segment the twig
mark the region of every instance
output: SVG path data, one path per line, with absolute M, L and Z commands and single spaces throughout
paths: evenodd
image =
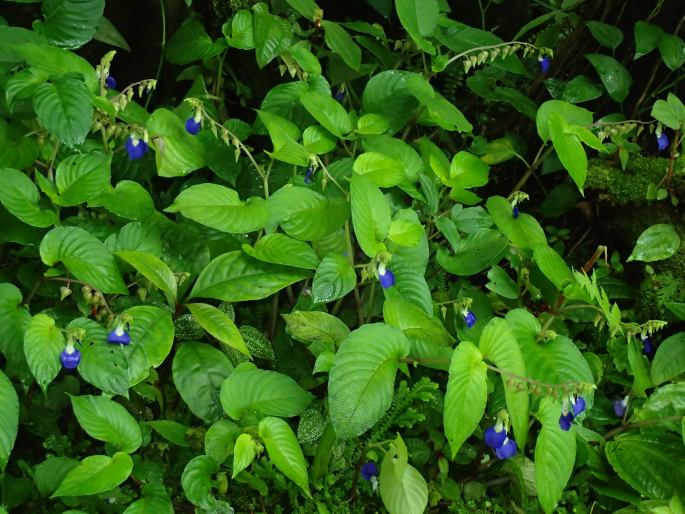
M 636 428 L 658 424 L 663 422 L 674 421 L 679 421 L 683 419 L 683 415 L 679 416 L 669 416 L 660 418 L 650 419 L 632 423 L 625 424 L 618 427 L 608 432 L 604 436 L 604 440 L 610 440 L 616 435 L 622 432 Z

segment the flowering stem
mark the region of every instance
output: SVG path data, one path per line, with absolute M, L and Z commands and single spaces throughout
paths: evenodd
M 624 424 L 608 432 L 604 436 L 604 440 L 609 440 L 622 432 L 636 428 L 658 424 L 663 422 L 674 421 L 681 421 L 684 416 L 668 416 L 660 418 L 650 419 L 632 423 Z
M 529 43 L 520 41 L 512 41 L 510 42 L 505 42 L 497 44 L 478 47 L 469 49 L 454 56 L 448 60 L 445 64 L 445 68 L 450 64 L 455 61 L 465 57 L 470 54 L 477 53 L 484 51 L 491 50 L 503 47 L 518 45 L 531 48 L 538 51 L 538 47 Z
M 164 0 L 160 0 L 161 24 L 161 28 L 162 34 L 161 33 L 160 55 L 156 75 L 156 81 L 160 80 L 163 63 L 165 55 L 166 39 L 166 16 L 165 9 Z M 149 94 L 147 98 L 144 106 L 146 111 L 150 103 L 153 94 Z

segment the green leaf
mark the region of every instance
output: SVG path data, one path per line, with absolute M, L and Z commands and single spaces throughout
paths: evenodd
M 205 453 L 213 458 L 217 463 L 222 464 L 233 451 L 234 442 L 241 432 L 240 427 L 231 421 L 225 419 L 221 419 L 210 426 L 205 434 Z
M 479 347 L 484 359 L 492 361 L 502 372 L 502 379 L 504 384 L 506 402 L 517 443 L 521 448 L 525 447 L 527 437 L 529 416 L 528 411 L 529 401 L 526 383 L 513 383 L 507 379 L 506 372 L 526 378 L 526 365 L 517 341 L 506 321 L 500 318 L 493 318 L 484 328 L 480 338 Z
M 362 97 L 363 110 L 367 113 L 374 113 L 382 116 L 389 121 L 389 132 L 394 133 L 402 129 L 414 115 L 419 103 L 409 89 L 407 83 L 413 74 L 407 71 L 387 70 L 373 76 L 366 85 Z
M 179 422 L 168 420 L 154 420 L 144 422 L 168 441 L 180 447 L 189 447 L 190 445 L 189 441 L 185 437 L 189 430 L 189 427 Z
M 171 308 L 175 308 L 176 301 L 177 287 L 176 279 L 173 273 L 165 263 L 158 258 L 148 253 L 136 251 L 119 251 L 114 254 L 121 258 L 132 266 L 138 271 L 154 285 L 163 291 L 167 296 Z
M 535 218 L 525 213 L 520 213 L 517 218 L 513 218 L 511 205 L 505 198 L 498 196 L 493 196 L 487 199 L 486 205 L 488 212 L 497 226 L 509 239 L 513 244 L 521 248 L 533 248 L 537 246 L 546 244 L 546 238 L 544 231 Z
M 57 216 L 55 212 L 44 208 L 40 205 L 41 198 L 37 188 L 33 182 L 21 171 L 9 168 L 0 168 L 0 182 L 4 185 L 0 190 L 0 201 L 9 212 L 22 221 L 34 227 L 48 227 L 54 224 L 57 220 Z
M 375 258 L 378 252 L 385 249 L 381 241 L 385 240 L 389 233 L 391 218 L 390 208 L 379 188 L 373 184 L 371 180 L 361 175 L 353 174 L 350 180 L 351 186 L 351 199 L 352 221 L 357 242 L 367 256 Z
M 550 141 L 550 132 L 549 123 L 552 115 L 560 115 L 569 125 L 590 126 L 593 122 L 592 112 L 588 110 L 574 105 L 568 102 L 559 100 L 550 100 L 543 103 L 539 108 L 536 117 L 536 124 L 538 133 L 541 139 L 545 142 Z
M 321 25 L 324 30 L 324 37 L 326 45 L 333 52 L 339 55 L 346 64 L 355 71 L 359 71 L 361 64 L 361 49 L 354 41 L 347 31 L 339 24 L 329 20 L 322 20 Z
M 0 418 L 0 471 L 4 472 L 17 435 L 19 415 L 19 401 L 15 390 L 9 378 L 0 370 L 0 410 L 3 414 Z
M 55 378 L 61 369 L 60 354 L 65 348 L 65 339 L 62 333 L 55 325 L 55 320 L 46 314 L 38 314 L 31 319 L 24 336 L 24 352 L 31 372 L 42 389 L 46 391 L 48 386 Z
M 33 472 L 33 478 L 39 493 L 43 497 L 48 496 L 55 491 L 68 473 L 70 471 L 79 464 L 78 460 L 66 457 L 51 457 L 34 467 Z
M 162 246 L 161 235 L 157 226 L 150 223 L 131 222 L 121 228 L 118 233 L 111 235 L 104 243 L 111 252 L 123 251 L 143 252 L 157 256 L 161 255 L 161 250 Z
M 421 157 L 413 147 L 401 139 L 385 135 L 372 135 L 363 138 L 363 143 L 364 149 L 368 152 L 382 153 L 395 159 L 400 162 L 403 169 L 405 177 L 411 182 L 416 182 L 424 167 Z
M 662 420 L 662 418 L 670 416 L 681 416 L 685 415 L 685 382 L 677 382 L 679 383 L 668 384 L 657 388 L 637 410 L 631 419 L 631 422 L 635 421 L 650 420 L 659 420 L 662 427 L 669 428 L 674 431 L 678 430 L 678 422 L 672 421 Z
M 309 153 L 302 145 L 297 142 L 300 136 L 300 130 L 294 123 L 285 118 L 267 110 L 262 109 L 258 111 L 259 118 L 266 128 L 274 146 L 273 152 L 268 153 L 271 158 L 299 166 L 307 166 L 309 163 Z
M 389 128 L 389 122 L 385 117 L 372 113 L 362 115 L 357 121 L 357 133 L 364 135 L 384 134 Z
M 597 84 L 585 75 L 578 75 L 569 81 L 564 88 L 561 98 L 561 100 L 574 104 L 586 102 L 600 97 L 603 93 L 603 88 Z
M 504 256 L 508 248 L 508 239 L 498 230 L 484 228 L 470 234 L 460 242 L 454 256 L 450 254 L 445 248 L 438 248 L 437 260 L 441 267 L 450 273 L 461 276 L 470 276 L 478 273 L 501 260 Z
M 24 169 L 30 167 L 34 162 L 38 155 L 38 145 L 36 140 L 30 137 L 26 137 L 26 131 L 8 123 L 4 120 L 0 120 L 0 140 L 4 141 L 0 149 L 0 168 L 5 167 L 20 169 Z
M 606 55 L 598 54 L 587 54 L 584 56 L 588 59 L 595 69 L 611 98 L 617 102 L 621 102 L 627 97 L 632 81 L 632 77 L 626 68 L 614 58 Z
M 102 16 L 99 22 L 95 33 L 93 37 L 94 40 L 120 48 L 130 52 L 131 50 L 126 40 L 110 20 L 103 16 Z
M 339 348 L 333 367 L 330 372 L 328 386 L 330 414 L 338 439 L 348 439 L 361 435 L 378 422 L 390 407 L 393 396 L 395 375 L 401 360 L 410 353 L 410 342 L 400 330 L 381 323 L 364 325 L 352 332 Z
M 425 510 L 428 503 L 428 488 L 425 480 L 419 471 L 407 463 L 407 450 L 398 435 L 398 439 L 401 444 L 401 450 L 394 446 L 386 453 L 382 463 L 379 477 L 381 498 L 389 514 L 422 514 Z
M 404 166 L 396 159 L 382 153 L 376 152 L 366 152 L 358 155 L 353 165 L 353 169 L 357 174 L 362 175 L 369 179 L 375 185 L 381 187 L 392 187 L 397 185 L 405 179 Z
M 22 294 L 14 285 L 6 283 L 0 283 L 0 351 L 6 359 L 5 372 L 9 375 L 15 375 L 23 382 L 28 383 L 31 379 L 31 374 L 27 364 L 24 349 L 24 337 L 26 328 L 31 319 L 31 315 L 22 305 Z
M 660 343 L 657 349 L 652 362 L 651 373 L 652 382 L 656 386 L 673 379 L 679 375 L 685 372 L 685 332 L 679 332 L 669 337 Z
M 135 452 L 140 446 L 142 442 L 141 430 L 136 420 L 122 405 L 102 397 L 85 395 L 83 396 L 70 396 L 73 410 L 79 424 L 93 438 L 112 444 L 114 450 L 129 453 Z
M 190 460 L 185 467 L 181 479 L 181 483 L 187 499 L 193 504 L 206 510 L 211 510 L 217 501 L 212 494 L 213 480 L 213 475 L 219 471 L 219 467 L 212 457 L 201 455 Z
M 204 297 L 218 299 L 231 302 L 254 300 L 265 298 L 292 284 L 308 277 L 310 273 L 305 270 L 273 265 L 253 259 L 240 251 L 233 251 L 219 256 L 211 261 L 201 273 L 190 294 L 190 298 Z
M 265 446 L 271 462 L 287 477 L 302 489 L 309 498 L 310 496 L 307 466 L 304 456 L 296 437 L 289 425 L 284 420 L 274 417 L 266 417 L 259 422 L 259 435 Z
M 656 48 L 657 48 L 659 42 L 665 33 L 661 27 L 640 20 L 635 24 L 634 31 L 636 46 L 634 59 L 637 59 L 647 54 Z
M 420 223 L 416 223 L 403 219 L 396 218 L 392 220 L 389 230 L 388 238 L 395 243 L 402 246 L 413 247 L 419 244 L 425 235 L 424 227 Z
M 672 225 L 668 224 L 657 224 L 651 226 L 642 232 L 638 239 L 634 248 L 627 260 L 628 262 L 633 261 L 653 262 L 666 259 L 674 255 L 680 247 L 681 241 L 678 234 Z
M 617 48 L 622 42 L 624 37 L 622 31 L 615 26 L 596 21 L 589 21 L 587 25 L 593 37 L 602 45 L 613 50 Z
M 78 154 L 68 157 L 58 164 L 55 174 L 55 184 L 59 193 L 59 206 L 75 206 L 86 202 L 109 188 L 110 184 L 110 175 L 111 155 L 99 154 Z
M 193 316 L 202 327 L 212 336 L 218 340 L 223 344 L 228 346 L 241 352 L 249 357 L 250 353 L 241 334 L 232 319 L 219 309 L 210 305 L 202 303 L 191 303 L 186 305 Z
M 669 499 L 674 495 L 685 490 L 685 453 L 681 442 L 674 444 L 645 437 L 638 434 L 622 434 L 611 441 L 607 442 L 605 449 L 607 460 L 620 477 L 641 494 L 649 498 L 658 499 Z
M 663 60 L 667 67 L 673 70 L 679 69 L 685 62 L 685 42 L 679 37 L 675 35 L 666 34 L 659 40 L 658 47 Z
M 92 39 L 102 18 L 106 0 L 44 0 L 42 4 L 42 12 L 45 20 L 41 27 L 41 32 L 53 44 L 60 47 L 71 49 L 77 49 Z
M 133 468 L 133 461 L 127 453 L 117 452 L 111 458 L 103 455 L 95 455 L 84 458 L 81 462 L 68 473 L 56 491 L 52 494 L 51 498 L 95 495 L 110 490 L 125 481 L 129 476 Z
M 357 277 L 354 268 L 348 258 L 341 255 L 330 254 L 323 258 L 315 274 L 312 285 L 312 300 L 316 303 L 328 303 L 343 297 L 353 290 L 357 282 Z
M 431 345 L 450 347 L 454 340 L 438 319 L 427 313 L 420 307 L 404 298 L 397 288 L 392 288 L 385 291 L 386 299 L 383 305 L 383 316 L 386 323 L 401 330 L 412 340 L 418 339 L 427 342 Z
M 227 46 L 226 42 L 222 39 L 215 41 L 207 34 L 202 24 L 196 19 L 189 19 L 176 31 L 168 42 L 164 56 L 172 63 L 178 65 L 185 65 L 208 58 L 215 56 L 222 52 Z
M 131 343 L 121 349 L 128 361 L 129 383 L 131 387 L 148 377 L 150 368 L 158 368 L 170 353 L 174 338 L 174 324 L 168 311 L 154 306 L 142 305 L 127 309 L 124 313 L 131 319 L 129 333 L 131 337 Z
M 326 129 L 319 125 L 313 125 L 304 130 L 302 137 L 304 147 L 307 152 L 318 154 L 319 155 L 325 154 L 333 150 L 336 146 L 337 142 L 337 138 Z
M 93 108 L 90 100 L 91 94 L 87 86 L 82 79 L 72 74 L 66 74 L 60 78 L 41 85 L 37 88 L 33 96 L 33 105 L 39 122 L 52 134 L 68 146 L 73 146 L 83 144 L 91 126 L 93 115 Z
M 246 202 L 242 202 L 235 190 L 216 184 L 204 183 L 191 186 L 184 190 L 177 196 L 172 205 L 166 208 L 165 212 L 179 212 L 189 219 L 223 232 L 232 233 L 245 233 L 252 232 L 262 229 L 266 224 L 269 218 L 267 203 L 264 199 L 257 197 L 250 198 Z
M 313 89 L 306 89 L 300 95 L 300 101 L 307 111 L 325 128 L 330 132 L 339 138 L 341 138 L 352 130 L 352 123 L 347 112 L 343 106 L 331 96 Z
M 575 430 L 563 431 L 559 425 L 559 418 L 561 411 L 561 404 L 549 398 L 544 398 L 541 403 L 538 416 L 542 426 L 536 442 L 535 451 L 535 480 L 538 498 L 546 514 L 553 512 L 560 499 L 573 470 L 576 454 L 576 439 Z
M 316 3 L 312 0 L 286 0 L 289 5 L 304 17 L 310 21 L 314 21 L 315 16 L 318 9 L 319 9 Z
M 330 347 L 333 351 L 344 340 L 346 339 L 350 332 L 349 328 L 339 319 L 325 312 L 311 311 L 300 311 L 296 310 L 289 314 L 281 314 L 286 322 L 288 332 L 293 338 L 306 343 L 318 343 Z
M 399 19 L 403 26 L 421 49 L 429 52 L 433 49 L 432 45 L 423 39 L 432 36 L 437 26 L 439 14 L 439 9 L 437 0 L 395 0 L 395 5 Z
M 207 344 L 191 342 L 184 342 L 177 350 L 173 360 L 172 369 L 173 382 L 181 397 L 195 415 L 207 423 L 215 422 L 222 416 L 222 410 L 220 400 L 221 383 L 232 373 L 233 367 L 227 357 L 219 350 Z
M 349 217 L 349 203 L 344 200 L 331 200 L 316 192 L 303 187 L 285 186 L 269 197 L 268 204 L 271 217 L 268 225 L 273 226 L 280 225 L 284 232 L 290 236 L 303 241 L 315 241 L 323 238 L 341 228 Z
M 245 9 L 241 9 L 235 13 L 230 23 L 230 36 L 228 29 L 229 27 L 228 22 L 223 25 L 222 30 L 229 45 L 235 48 L 246 50 L 254 49 L 255 45 L 254 40 L 253 17 L 252 12 Z
M 558 157 L 561 163 L 567 171 L 578 187 L 581 193 L 587 177 L 587 156 L 583 147 L 579 139 L 575 134 L 571 133 L 571 127 L 569 127 L 561 116 L 552 113 L 549 122 L 549 128 L 551 139 Z
M 174 508 L 165 486 L 161 484 L 152 483 L 142 486 L 142 497 L 129 505 L 122 514 L 174 514 Z
M 554 249 L 547 245 L 539 245 L 534 247 L 534 261 L 540 269 L 547 279 L 551 281 L 559 291 L 563 291 L 565 287 L 569 284 L 575 283 L 575 279 L 573 273 L 564 260 Z
M 489 271 L 487 275 L 489 281 L 486 285 L 486 288 L 503 297 L 509 299 L 514 299 L 518 298 L 520 294 L 518 286 L 511 278 L 505 270 L 498 265 L 494 265 Z
M 255 410 L 268 416 L 290 417 L 300 415 L 314 398 L 289 376 L 273 371 L 257 369 L 253 366 L 243 364 L 224 380 L 221 389 L 221 403 L 225 412 L 234 419 L 239 419 L 247 412 Z
M 256 12 L 253 16 L 254 21 L 253 25 L 254 29 L 255 55 L 259 67 L 262 68 L 290 47 L 292 40 L 292 27 L 289 21 L 265 12 Z
M 487 400 L 487 367 L 478 348 L 468 341 L 462 341 L 457 347 L 452 356 L 444 405 L 444 430 L 451 449 L 451 455 L 453 459 L 465 441 L 470 437 L 477 427 L 484 413 Z
M 113 256 L 109 252 L 102 242 L 82 228 L 76 227 L 56 227 L 45 235 L 40 245 L 40 253 L 42 261 L 49 266 L 53 266 L 58 262 L 62 262 L 71 273 L 78 279 L 98 289 L 104 293 L 127 293 L 127 290 Z
M 142 221 L 150 217 L 154 211 L 154 205 L 149 192 L 140 184 L 136 182 L 127 180 L 119 181 L 113 191 L 103 193 L 89 200 L 88 205 L 89 208 L 98 207 L 103 207 L 110 212 L 125 219 Z
M 316 253 L 310 245 L 305 242 L 297 240 L 280 233 L 272 233 L 264 236 L 256 242 L 254 248 L 245 244 L 243 246 L 243 251 L 252 257 L 261 261 L 280 265 L 316 270 L 319 266 L 320 260 Z
M 233 453 L 234 456 L 233 461 L 232 477 L 234 480 L 237 475 L 251 464 L 257 454 L 257 444 L 250 434 L 243 433 L 238 436 L 235 442 Z
M 154 144 L 157 174 L 162 177 L 171 177 L 184 176 L 191 172 L 204 167 L 206 163 L 204 146 L 199 138 L 188 133 L 185 129 L 185 122 L 176 114 L 166 109 L 158 108 L 150 115 L 145 124 L 147 130 Z
M 682 126 L 685 125 L 685 107 L 681 101 L 673 93 L 669 93 L 666 101 L 662 100 L 657 100 L 654 104 L 651 113 L 652 116 L 663 124 L 672 129 L 677 130 Z
M 461 189 L 482 186 L 488 183 L 489 166 L 476 156 L 466 151 L 461 151 L 456 154 L 452 160 L 450 168 L 450 178 L 447 185 Z

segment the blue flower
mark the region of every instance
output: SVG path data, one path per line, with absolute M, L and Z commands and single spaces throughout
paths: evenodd
M 387 289 L 395 285 L 396 281 L 394 274 L 391 270 L 385 269 L 385 267 L 381 265 L 378 270 L 378 274 L 380 283 L 383 289 Z
M 582 396 L 580 396 L 571 399 L 571 404 L 573 412 L 574 417 L 579 415 L 585 410 L 586 406 L 586 402 Z
M 196 120 L 197 116 L 187 118 L 185 123 L 185 127 L 186 131 L 192 135 L 197 135 L 201 129 L 202 122 L 201 118 Z
M 547 56 L 543 56 L 545 57 L 540 57 L 538 58 L 540 69 L 541 72 L 543 76 L 547 75 L 551 67 L 551 59 Z
M 337 101 L 342 102 L 346 96 L 346 91 L 345 87 L 341 85 L 333 94 L 333 96 Z
M 651 356 L 654 352 L 654 347 L 653 342 L 649 336 L 642 336 L 641 339 L 643 346 L 643 353 L 648 356 Z
M 467 328 L 471 328 L 476 324 L 477 320 L 477 318 L 474 312 L 470 310 L 468 310 L 463 313 L 463 318 Z
M 131 341 L 131 338 L 127 331 L 125 330 L 123 325 L 119 324 L 117 327 L 108 334 L 108 343 L 112 344 L 116 344 L 129 345 Z
M 669 140 L 665 132 L 663 132 L 657 137 L 657 141 L 658 149 L 660 152 L 665 150 L 668 148 L 669 144 Z
M 62 351 L 60 356 L 63 368 L 71 370 L 76 368 L 79 364 L 81 360 L 81 352 L 70 344 L 64 351 Z
M 494 451 L 498 459 L 505 460 L 511 458 L 516 455 L 517 451 L 517 445 L 515 441 L 506 437 L 501 446 Z
M 115 78 L 111 75 L 108 75 L 105 80 L 105 86 L 109 89 L 115 89 L 117 86 L 117 82 Z
M 559 419 L 559 424 L 561 429 L 565 431 L 569 431 L 572 424 L 573 418 L 574 420 L 574 415 L 570 412 L 566 411 L 566 414 L 562 413 L 562 414 Z
M 628 402 L 628 398 L 627 395 L 624 399 L 620 400 L 613 400 L 613 408 L 615 413 L 618 418 L 623 418 L 627 410 Z
M 148 144 L 144 141 L 133 136 L 131 136 L 126 140 L 125 147 L 128 154 L 129 160 L 133 161 L 142 158 L 144 154 L 148 151 Z
M 309 166 L 305 174 L 304 181 L 305 185 L 310 185 L 313 181 L 314 170 L 313 166 Z
M 363 479 L 369 481 L 374 477 L 378 477 L 378 468 L 375 462 L 369 461 L 362 465 L 360 472 Z
M 500 430 L 498 430 L 496 425 L 486 429 L 484 436 L 484 439 L 487 446 L 493 449 L 499 449 L 504 443 L 507 438 L 507 433 L 504 427 L 500 427 Z
M 520 213 L 519 210 L 518 206 L 513 206 L 512 209 L 512 216 L 515 220 L 516 219 L 518 218 Z

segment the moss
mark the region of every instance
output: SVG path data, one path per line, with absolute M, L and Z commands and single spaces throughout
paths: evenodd
M 659 184 L 668 170 L 668 159 L 657 157 L 646 157 L 637 155 L 631 157 L 626 170 L 622 171 L 617 162 L 599 159 L 592 159 L 588 164 L 588 175 L 585 187 L 598 192 L 601 199 L 605 199 L 617 204 L 625 204 L 633 202 L 641 203 L 646 201 L 645 197 L 649 183 Z M 681 157 L 676 163 L 671 185 L 677 189 L 683 189 L 685 185 L 685 161 Z

